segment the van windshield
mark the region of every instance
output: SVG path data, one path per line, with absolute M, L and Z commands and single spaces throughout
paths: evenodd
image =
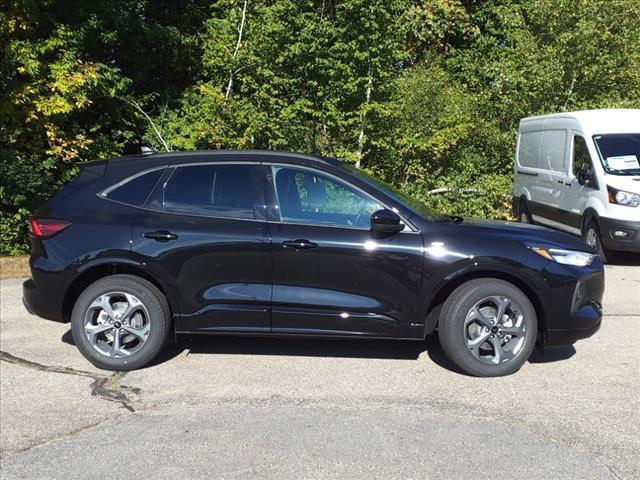
M 593 138 L 597 148 L 603 167 L 607 173 L 617 175 L 636 175 L 640 174 L 640 133 L 631 133 L 629 134 L 618 134 L 596 135 Z

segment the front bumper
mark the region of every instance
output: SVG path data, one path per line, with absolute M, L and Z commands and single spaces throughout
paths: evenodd
M 577 312 L 570 316 L 569 321 L 576 324 L 573 328 L 563 329 L 555 329 L 549 328 L 546 333 L 545 344 L 549 346 L 562 345 L 569 345 L 574 343 L 579 340 L 587 338 L 592 336 L 600 329 L 602 316 L 602 309 L 599 304 L 585 305 Z
M 583 268 L 564 266 L 553 264 L 547 269 L 546 282 L 551 289 L 546 291 L 546 296 L 541 299 L 544 305 L 545 317 L 545 326 L 541 339 L 543 344 L 551 346 L 558 345 L 570 345 L 581 339 L 587 338 L 595 334 L 599 330 L 603 314 L 602 305 L 602 300 L 605 285 L 603 264 L 597 258 L 592 266 Z
M 617 251 L 640 252 L 640 221 L 627 221 L 603 217 L 599 217 L 599 224 L 601 232 L 602 242 L 607 249 Z

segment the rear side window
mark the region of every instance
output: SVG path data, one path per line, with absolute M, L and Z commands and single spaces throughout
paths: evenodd
M 135 206 L 142 206 L 146 201 L 150 193 L 162 175 L 165 169 L 159 169 L 140 175 L 136 176 L 126 181 L 121 185 L 107 192 L 104 196 L 109 199 Z
M 203 165 L 178 167 L 166 183 L 163 194 L 163 207 L 165 211 L 177 213 L 229 217 L 233 218 L 254 219 L 253 196 L 253 170 L 251 165 L 240 165 L 224 164 L 222 165 Z

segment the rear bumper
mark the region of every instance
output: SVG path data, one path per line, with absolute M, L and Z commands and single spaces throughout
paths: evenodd
M 608 249 L 617 251 L 640 252 L 640 221 L 627 221 L 603 217 L 599 217 L 599 223 L 603 244 Z M 619 231 L 618 235 L 614 234 Z M 623 237 L 622 233 L 626 234 Z
M 33 279 L 28 279 L 23 284 L 23 304 L 29 313 L 46 319 L 58 321 L 64 321 L 62 310 L 62 296 L 57 289 L 54 290 L 46 288 L 38 287 Z

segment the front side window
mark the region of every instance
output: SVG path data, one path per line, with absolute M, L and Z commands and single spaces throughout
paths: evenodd
M 368 229 L 370 225 L 370 217 L 372 213 L 383 208 L 379 203 L 350 186 L 314 171 L 287 167 L 272 167 L 276 193 L 281 220 L 285 222 L 319 225 L 328 225 Z
M 218 216 L 235 218 L 254 219 L 252 165 L 215 164 L 177 167 L 165 185 L 163 195 L 163 209 L 168 212 L 188 214 Z
M 592 170 L 592 163 L 586 142 L 584 138 L 578 135 L 574 136 L 573 149 L 573 170 L 574 176 L 579 177 L 580 173 L 588 170 Z

